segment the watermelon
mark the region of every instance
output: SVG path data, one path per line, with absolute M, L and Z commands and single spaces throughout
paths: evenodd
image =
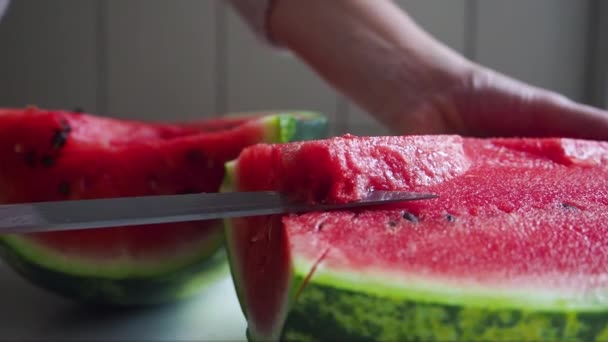
M 226 221 L 227 247 L 234 284 L 248 325 L 247 334 L 250 340 L 350 341 L 355 340 L 484 340 L 534 341 L 608 340 L 608 142 L 557 138 L 468 138 L 452 135 L 377 137 L 346 136 L 323 140 L 282 144 L 260 144 L 244 149 L 239 158 L 227 164 L 227 189 L 243 191 L 276 190 L 308 203 L 345 203 L 365 197 L 371 190 L 401 190 L 437 193 L 439 198 L 348 210 L 242 218 Z
M 323 135 L 326 124 L 325 118 L 319 114 L 305 112 L 241 115 L 182 123 L 139 122 L 99 117 L 91 114 L 32 108 L 0 110 L 0 203 L 11 203 L 99 198 L 217 192 L 224 177 L 224 164 L 237 156 L 244 147 L 261 142 L 281 142 Z M 223 246 L 223 231 L 219 220 L 213 221 L 25 234 L 7 234 L 0 236 L 0 249 L 4 260 L 19 274 L 36 285 L 68 298 L 88 303 L 107 305 L 140 305 L 157 304 L 188 297 L 220 277 L 229 274 Z

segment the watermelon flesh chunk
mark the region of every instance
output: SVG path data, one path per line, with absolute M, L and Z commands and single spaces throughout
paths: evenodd
M 556 138 L 530 139 L 482 139 L 440 136 L 366 137 L 345 136 L 326 140 L 278 145 L 258 145 L 247 148 L 228 167 L 234 189 L 241 191 L 278 190 L 307 202 L 342 203 L 362 198 L 371 190 L 405 190 L 437 193 L 440 198 L 357 210 L 237 219 L 227 222 L 228 249 L 234 281 L 248 324 L 248 336 L 254 340 L 278 339 L 301 340 L 369 339 L 376 340 L 534 340 L 607 339 L 608 335 L 608 189 L 608 143 Z
M 147 123 L 98 117 L 88 114 L 29 108 L 0 110 L 0 203 L 7 203 L 195 193 L 219 191 L 225 172 L 223 163 L 236 157 L 244 147 L 260 142 L 277 142 L 294 140 L 311 123 L 315 134 L 323 134 L 324 117 L 313 113 L 243 115 L 224 119 L 203 120 L 190 123 Z M 36 284 L 73 299 L 104 304 L 132 305 L 161 303 L 188 296 L 227 272 L 224 254 L 221 221 L 210 221 L 87 230 L 0 236 L 3 257 L 15 270 Z

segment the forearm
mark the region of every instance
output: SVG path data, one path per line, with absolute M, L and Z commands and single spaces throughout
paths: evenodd
M 372 114 L 387 126 L 393 125 L 403 117 L 403 109 L 416 107 L 419 95 L 448 87 L 470 70 L 471 66 L 466 60 L 434 39 L 420 28 L 390 0 L 277 0 L 269 18 L 269 32 L 274 41 L 290 49 L 314 69 L 331 84 Z

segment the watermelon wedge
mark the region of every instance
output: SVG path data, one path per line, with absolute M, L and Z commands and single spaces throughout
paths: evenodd
M 261 142 L 285 142 L 310 136 L 323 136 L 326 125 L 325 118 L 319 114 L 304 112 L 243 115 L 185 123 L 148 123 L 105 118 L 88 114 L 29 108 L 0 110 L 0 203 L 9 203 L 207 192 L 217 192 L 224 177 L 224 164 L 237 156 L 244 147 Z M 35 284 L 71 299 L 107 305 L 133 305 L 156 304 L 186 297 L 218 278 L 228 274 L 221 221 L 199 222 L 60 232 L 0 236 L 0 243 L 3 259 L 17 272 Z
M 310 202 L 346 202 L 361 198 L 370 190 L 408 190 L 438 193 L 440 198 L 350 211 L 338 211 L 235 219 L 226 222 L 228 253 L 235 286 L 248 326 L 247 336 L 252 340 L 290 340 L 323 341 L 381 340 L 390 341 L 419 340 L 490 340 L 529 341 L 608 340 L 608 143 L 554 138 L 532 139 L 481 139 L 452 136 L 353 137 L 349 135 L 332 139 L 279 145 L 261 144 L 244 149 L 238 159 L 227 164 L 228 176 L 225 187 L 241 191 L 276 190 Z

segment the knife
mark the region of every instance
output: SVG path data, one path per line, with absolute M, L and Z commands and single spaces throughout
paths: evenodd
M 291 201 L 277 192 L 263 191 L 261 192 L 242 192 L 210 193 L 132 197 L 41 202 L 0 205 L 0 234 L 13 233 L 27 233 L 99 228 L 206 220 L 252 216 L 334 210 L 361 207 L 407 201 L 437 198 L 436 194 L 395 191 L 374 191 L 361 200 L 342 204 L 329 204 L 311 205 Z

